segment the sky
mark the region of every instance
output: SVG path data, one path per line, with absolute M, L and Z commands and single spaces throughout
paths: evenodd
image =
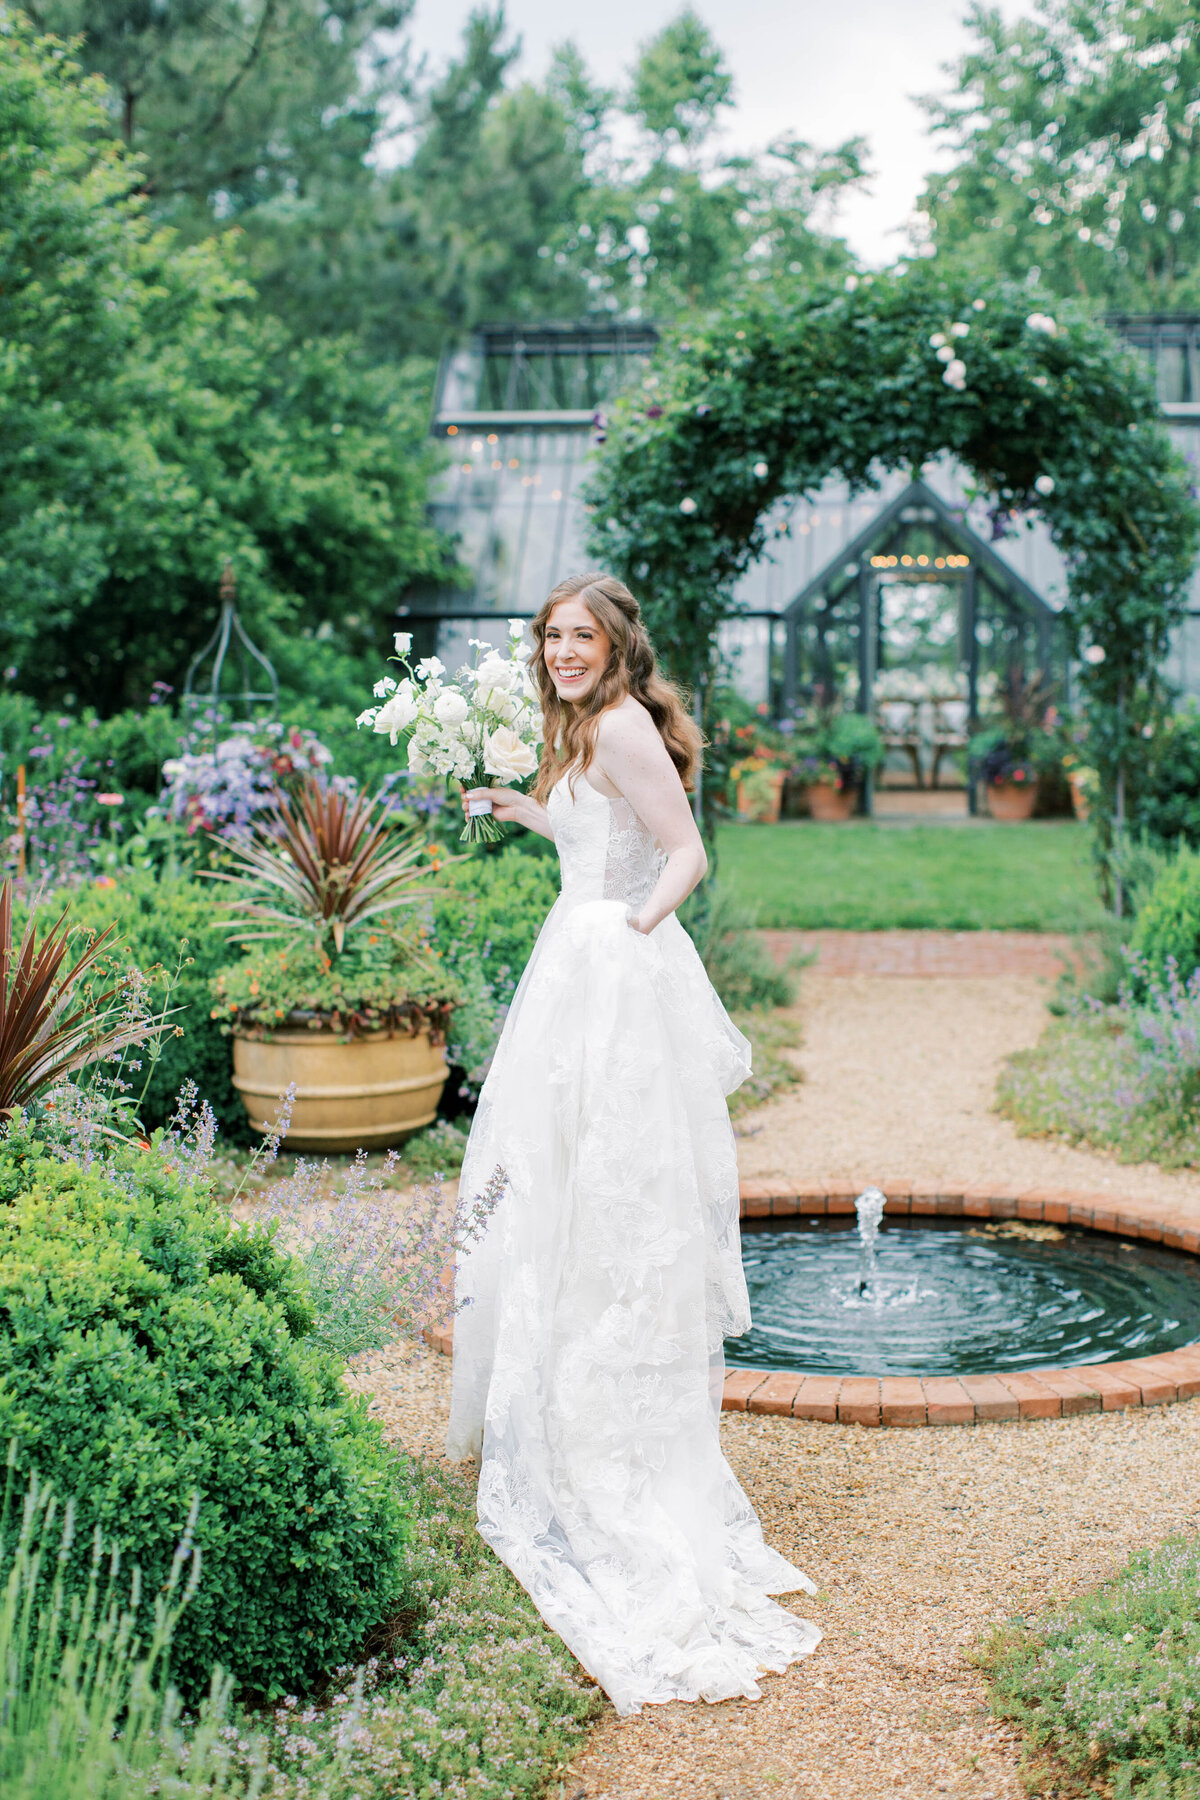
M 947 88 L 941 66 L 954 60 L 968 44 L 961 22 L 968 0 L 694 0 L 695 7 L 724 51 L 735 80 L 735 105 L 725 137 L 731 149 L 752 149 L 788 130 L 822 148 L 859 134 L 868 137 L 874 174 L 869 193 L 847 197 L 835 224 L 866 263 L 877 267 L 895 259 L 905 246 L 903 229 L 927 173 L 939 160 L 914 96 Z M 680 12 L 685 0 L 507 0 L 507 18 L 524 46 L 518 74 L 538 78 L 544 72 L 552 46 L 574 39 L 596 77 L 606 85 L 618 85 L 641 45 Z M 410 31 L 414 48 L 436 71 L 453 55 L 474 0 L 418 0 Z M 1031 11 L 1030 0 L 990 0 L 1008 20 Z

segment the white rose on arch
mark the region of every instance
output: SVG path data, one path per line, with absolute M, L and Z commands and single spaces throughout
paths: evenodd
M 538 759 L 532 747 L 522 741 L 517 732 L 508 726 L 500 726 L 485 736 L 484 755 L 484 768 L 487 773 L 503 782 L 521 780 L 533 774 L 537 767 Z

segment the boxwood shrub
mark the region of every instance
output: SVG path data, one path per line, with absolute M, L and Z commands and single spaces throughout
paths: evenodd
M 201 1501 L 195 1539 L 203 1562 L 199 1589 L 177 1628 L 171 1677 L 190 1700 L 206 1692 L 214 1664 L 227 1669 L 243 1693 L 272 1697 L 304 1691 L 326 1670 L 349 1661 L 363 1637 L 402 1606 L 404 1514 L 391 1457 L 363 1401 L 349 1396 L 337 1361 L 303 1341 L 311 1318 L 294 1264 L 182 1183 L 163 1152 L 118 1151 L 111 1166 L 86 1169 L 48 1154 L 18 1126 L 0 1141 L 0 1443 L 18 1445 L 18 1470 L 76 1497 L 77 1528 L 86 1543 L 96 1528 L 142 1571 L 145 1592 L 154 1595 L 166 1577 L 194 1495 Z

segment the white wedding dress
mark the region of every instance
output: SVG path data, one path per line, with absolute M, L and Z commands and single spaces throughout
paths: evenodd
M 531 1595 L 539 1612 L 625 1714 L 655 1702 L 759 1696 L 758 1677 L 810 1654 L 822 1633 L 766 1597 L 813 1587 L 810 1580 L 764 1543 L 759 1522 L 721 1451 L 718 1430 L 724 1339 L 749 1327 L 749 1307 L 740 1258 L 737 1159 L 725 1098 L 749 1073 L 749 1046 L 723 1010 L 690 939 L 673 914 L 645 937 L 626 922 L 654 888 L 662 861 L 646 828 L 624 800 L 608 800 L 582 776 L 560 780 L 548 801 L 563 883 L 515 996 L 472 1128 L 460 1193 L 478 1194 L 500 1164 L 509 1184 L 483 1235 L 458 1261 L 449 1454 L 481 1454 L 477 1512 L 482 1535 Z

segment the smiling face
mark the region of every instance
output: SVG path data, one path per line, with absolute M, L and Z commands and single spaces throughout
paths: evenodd
M 572 597 L 559 602 L 552 610 L 544 631 L 544 661 L 560 699 L 576 704 L 586 699 L 594 690 L 605 670 L 611 653 L 611 640 L 582 600 Z

